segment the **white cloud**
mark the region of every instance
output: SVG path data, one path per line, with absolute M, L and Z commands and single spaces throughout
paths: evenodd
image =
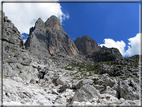
M 140 54 L 140 34 L 139 32 L 136 36 L 128 39 L 129 41 L 128 46 L 129 44 L 128 49 L 126 52 L 126 55 L 131 56 L 136 54 Z
M 109 48 L 113 47 L 119 49 L 120 53 L 123 55 L 125 55 L 125 51 L 124 50 L 126 49 L 124 49 L 126 45 L 124 41 L 120 40 L 122 41 L 114 41 L 113 39 L 107 38 L 109 39 L 104 39 L 104 44 L 100 44 L 100 46 L 104 46 Z
M 34 26 L 36 20 L 40 17 L 44 22 L 52 15 L 54 15 L 58 17 L 61 21 L 61 22 L 66 19 L 64 18 L 69 18 L 69 15 L 62 12 L 62 8 L 60 4 L 58 3 L 4 3 L 3 6 L 3 11 L 4 11 L 6 16 L 8 16 L 8 17 L 14 24 L 18 29 L 22 35 L 22 33 L 29 33 L 29 28 L 33 26 Z
M 105 46 L 109 48 L 113 47 L 119 49 L 120 53 L 124 56 L 131 56 L 136 54 L 140 54 L 140 34 L 139 32 L 136 36 L 128 39 L 129 43 L 128 44 L 128 48 L 129 49 L 125 50 L 126 45 L 124 41 L 120 40 L 122 41 L 114 41 L 114 40 L 109 38 L 105 39 L 104 40 L 104 44 L 100 44 L 100 46 Z

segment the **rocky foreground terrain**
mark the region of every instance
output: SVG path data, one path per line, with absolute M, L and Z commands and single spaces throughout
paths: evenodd
M 31 27 L 28 39 L 24 45 L 19 31 L 5 15 L 3 15 L 3 36 L 2 40 L 3 44 L 3 98 L 3 105 L 7 106 L 9 105 L 13 105 L 17 106 L 22 105 L 28 105 L 65 106 L 130 106 L 140 106 L 140 86 L 139 59 L 139 55 L 135 55 L 131 57 L 127 58 L 123 58 L 121 54 L 118 49 L 114 48 L 99 47 L 95 40 L 93 40 L 87 35 L 77 39 L 74 43 L 67 34 L 63 29 L 59 20 L 56 16 L 51 16 L 45 23 L 39 18 L 35 24 L 35 27 Z

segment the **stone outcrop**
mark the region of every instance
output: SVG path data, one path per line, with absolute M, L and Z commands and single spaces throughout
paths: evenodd
M 79 37 L 74 41 L 74 42 L 76 46 L 80 52 L 80 54 L 86 55 L 86 54 L 98 51 L 100 48 L 95 40 L 91 39 L 88 35 L 83 35 L 85 36 Z
M 2 39 L 3 47 L 3 77 L 5 78 L 10 77 L 8 78 L 19 77 L 26 81 L 30 81 L 33 78 L 39 78 L 36 76 L 38 73 L 37 68 L 34 66 L 32 65 L 41 64 L 46 63 L 47 65 L 47 61 L 46 59 L 41 61 L 40 58 L 41 60 L 40 56 L 32 56 L 30 52 L 26 50 L 25 50 L 22 39 L 20 32 L 18 30 L 10 20 L 3 14 L 3 35 Z
M 31 28 L 30 31 L 29 35 L 25 44 L 26 49 L 30 50 L 33 53 L 37 53 L 49 56 L 50 55 L 64 54 L 67 55 L 78 55 L 78 50 L 75 45 L 67 34 L 63 29 L 61 25 L 61 23 L 59 19 L 55 16 L 51 16 L 45 23 L 39 18 L 36 22 L 34 27 Z
M 113 61 L 117 59 L 122 59 L 123 58 L 121 54 L 117 48 L 106 48 L 102 49 L 98 51 L 92 53 L 86 56 L 87 58 L 91 58 L 95 61 L 94 62 L 109 61 Z
M 23 48 L 23 43 L 20 32 L 18 30 L 11 21 L 12 20 L 9 20 L 7 16 L 4 15 L 4 12 L 3 14 L 3 39 L 2 37 L 3 45 L 3 60 L 5 63 L 7 59 L 10 58 L 14 57 L 15 55 L 19 50 L 19 49 Z

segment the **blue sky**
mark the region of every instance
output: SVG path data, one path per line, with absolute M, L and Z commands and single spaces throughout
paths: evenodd
M 79 35 L 80 37 L 86 34 L 88 34 L 91 38 L 96 40 L 98 43 L 102 44 L 104 39 L 106 38 L 110 38 L 116 41 L 117 40 L 122 40 L 126 42 L 124 43 L 128 43 L 128 38 L 135 36 L 139 31 L 139 4 L 137 3 L 65 3 L 61 4 L 63 12 L 65 11 L 65 12 L 69 13 L 69 19 L 65 20 L 63 23 L 63 27 L 65 30 L 70 36 L 72 40 L 76 39 Z
M 92 39 L 96 40 L 98 44 L 104 44 L 104 39 L 108 38 L 114 40 L 115 42 L 118 41 L 122 41 L 124 42 L 126 46 L 125 46 L 123 51 L 127 51 L 128 49 L 128 45 L 130 41 L 128 39 L 136 36 L 137 33 L 139 33 L 139 3 L 63 3 L 61 5 L 62 7 L 62 11 L 69 14 L 69 19 L 65 20 L 62 25 L 65 30 L 70 36 L 73 41 L 78 37 L 80 37 L 86 34 L 88 34 Z M 128 56 L 130 55 L 125 55 Z
M 13 21 L 14 25 L 16 23 L 22 34 L 22 38 L 25 40 L 28 35 L 29 28 L 33 26 L 34 26 L 35 21 L 40 17 L 45 21 L 53 14 L 60 18 L 62 22 L 62 26 L 63 28 L 67 33 L 73 41 L 78 37 L 80 37 L 86 34 L 90 36 L 92 39 L 96 40 L 99 45 L 104 45 L 108 47 L 114 47 L 119 48 L 119 49 L 123 55 L 124 56 L 131 56 L 139 53 L 139 46 L 140 41 L 138 41 L 139 36 L 140 38 L 139 31 L 139 3 L 57 3 L 56 6 L 54 5 L 56 4 L 52 3 L 54 12 L 49 11 L 50 9 L 51 11 L 51 6 L 49 9 L 45 9 L 48 11 L 44 11 L 43 10 L 45 10 L 43 5 L 40 7 L 38 3 L 37 6 L 39 11 L 42 8 L 42 12 L 35 11 L 30 10 L 33 14 L 31 19 L 30 21 L 28 16 L 27 20 L 28 24 L 22 27 L 18 22 L 18 18 L 14 23 L 14 16 L 12 16 L 14 13 L 10 15 L 10 13 L 6 7 L 10 7 L 6 5 L 4 5 L 4 10 L 7 12 L 5 12 L 9 18 L 9 15 L 11 20 L 13 17 Z M 23 15 L 25 10 L 28 14 L 29 10 L 30 9 L 26 8 L 28 9 L 23 10 Z M 46 16 L 42 15 L 44 14 L 49 14 Z M 45 6 L 45 8 L 49 7 L 50 6 Z M 19 21 L 21 20 L 19 16 Z M 25 21 L 23 24 L 27 23 Z M 55 6 L 56 7 L 56 9 L 54 10 Z M 11 8 L 9 11 L 12 11 Z M 15 10 L 17 9 L 13 10 L 13 11 L 17 11 Z M 22 14 L 21 17 L 23 17 Z M 42 13 L 45 12 L 47 13 Z M 30 12 L 29 15 L 31 14 Z M 26 16 L 25 19 L 26 21 Z

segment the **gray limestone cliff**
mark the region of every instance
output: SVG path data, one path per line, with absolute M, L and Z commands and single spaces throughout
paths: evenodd
M 30 33 L 25 44 L 26 49 L 27 49 L 34 53 L 41 53 L 45 55 L 55 55 L 59 54 L 72 55 L 78 55 L 78 50 L 75 45 L 67 34 L 63 29 L 61 25 L 61 23 L 59 19 L 55 16 L 50 16 L 52 17 L 48 18 L 46 22 L 44 23 L 40 18 L 36 21 L 35 26 L 30 29 Z
M 2 38 L 3 44 L 3 60 L 4 62 L 7 61 L 8 58 L 10 58 L 14 57 L 19 50 L 20 49 L 24 48 L 23 47 L 23 43 L 20 32 L 18 30 L 11 21 L 12 20 L 9 20 L 7 16 L 4 15 L 4 12 L 3 14 L 3 21 L 2 19 L 3 23 L 3 34 Z

